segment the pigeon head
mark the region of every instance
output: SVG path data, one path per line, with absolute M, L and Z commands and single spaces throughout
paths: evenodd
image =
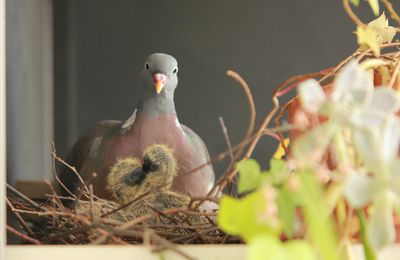
M 177 72 L 178 74 L 178 64 L 176 59 L 172 56 L 167 54 L 161 53 L 154 53 L 149 56 L 144 65 L 144 68 L 142 72 L 142 79 L 147 95 L 156 96 L 173 96 L 174 91 L 178 83 Z
M 114 199 L 122 203 L 127 203 L 142 195 L 153 191 L 156 192 L 169 189 L 172 183 L 173 178 L 176 174 L 176 163 L 171 150 L 163 145 L 152 145 L 144 151 L 143 166 L 137 158 L 132 158 L 128 157 L 119 161 L 112 167 L 107 179 L 107 188 L 111 193 Z

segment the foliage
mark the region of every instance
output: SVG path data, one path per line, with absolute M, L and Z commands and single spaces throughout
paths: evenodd
M 356 32 L 358 43 L 361 47 L 361 50 L 365 50 L 371 48 L 376 56 L 380 56 L 380 45 L 386 43 L 390 43 L 395 35 L 396 29 L 388 24 L 388 20 L 383 12 L 383 14 L 380 17 L 372 21 L 366 26 L 358 26 Z
M 357 215 L 360 222 L 360 234 L 368 259 L 375 259 L 375 250 L 394 242 L 395 230 L 392 216 L 395 205 L 400 201 L 400 161 L 397 154 L 400 143 L 400 121 L 396 114 L 400 108 L 400 97 L 396 91 L 386 86 L 374 86 L 372 74 L 365 67 L 380 63 L 376 61 L 360 64 L 355 60 L 351 60 L 338 72 L 328 95 L 315 79 L 306 80 L 299 84 L 298 91 L 303 110 L 310 115 L 320 115 L 327 119 L 308 130 L 291 144 L 291 160 L 271 159 L 269 171 L 262 171 L 260 165 L 253 159 L 241 161 L 236 166 L 239 172 L 238 192 L 244 196 L 240 199 L 224 195 L 221 199 L 218 226 L 229 234 L 240 236 L 249 244 L 248 259 L 259 259 L 267 256 L 271 259 L 289 259 L 294 254 L 305 259 L 342 259 L 345 249 L 341 247 L 332 217 L 332 210 L 336 208 L 339 213 L 344 198 L 349 205 L 357 209 Z M 343 205 L 337 221 L 339 228 L 345 229 L 347 212 Z M 335 160 L 333 169 L 324 164 L 327 151 Z M 367 221 L 360 210 L 366 207 L 371 208 Z M 293 239 L 301 234 L 301 225 L 307 228 L 301 236 L 305 239 L 299 241 Z M 290 240 L 284 242 L 280 241 L 282 236 Z
M 398 29 L 390 25 L 384 13 L 374 20 L 367 24 L 362 23 L 348 7 L 348 1 L 358 7 L 360 0 L 344 0 L 346 10 L 357 25 L 356 33 L 359 46 L 360 58 L 347 60 L 338 66 L 340 70 L 334 73 L 335 77 L 330 87 L 321 86 L 319 81 L 309 78 L 298 80 L 298 98 L 300 105 L 290 115 L 296 124 L 290 126 L 300 130 L 300 134 L 290 135 L 289 157 L 286 153 L 289 139 L 284 138 L 270 162 L 270 169 L 264 172 L 254 159 L 243 160 L 236 164 L 239 175 L 237 189 L 239 198 L 225 195 L 221 199 L 218 224 L 221 229 L 230 234 L 242 237 L 248 245 L 247 259 L 343 259 L 350 252 L 346 247 L 355 236 L 363 245 L 366 259 L 377 259 L 376 251 L 394 242 L 396 234 L 393 213 L 400 210 L 400 160 L 399 156 L 400 138 L 400 127 L 399 64 L 398 55 L 381 57 L 382 46 L 392 42 Z M 400 24 L 400 18 L 391 7 L 390 1 L 382 1 L 394 20 Z M 377 17 L 380 10 L 379 0 L 367 0 L 373 12 Z M 288 159 L 282 160 L 283 154 Z M 278 93 L 286 93 L 285 89 Z

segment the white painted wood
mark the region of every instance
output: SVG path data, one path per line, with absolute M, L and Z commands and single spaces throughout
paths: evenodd
M 6 240 L 5 223 L 6 219 L 5 206 L 5 202 L 4 198 L 6 197 L 5 188 L 6 164 L 6 104 L 5 81 L 6 83 L 5 74 L 5 61 L 6 63 L 5 56 L 5 0 L 0 0 L 0 199 L 0 259 L 5 259 L 5 246 Z
M 61 246 L 52 245 L 48 246 L 6 246 L 5 260 L 28 260 L 37 259 L 44 260 L 85 259 L 83 260 L 98 259 L 129 260 L 135 259 L 152 260 L 160 260 L 159 254 L 150 252 L 152 251 L 146 246 L 135 245 L 129 246 L 77 246 Z M 246 246 L 242 245 L 187 245 L 178 247 L 191 257 L 202 260 L 222 260 L 226 259 L 233 260 L 245 259 L 246 253 Z M 378 259 L 383 260 L 396 260 L 400 259 L 400 245 L 393 245 L 379 252 Z M 361 245 L 356 245 L 352 247 L 353 255 L 352 260 L 363 260 L 364 257 Z M 173 251 L 164 251 L 163 254 L 165 260 L 185 259 Z
M 148 247 L 142 246 L 7 246 L 6 255 L 6 260 L 31 260 L 36 259 L 45 260 L 83 259 L 85 260 L 94 259 L 133 260 L 131 259 L 156 260 L 160 260 L 160 255 L 156 253 L 151 253 L 151 251 Z M 217 260 L 222 260 L 227 259 L 231 260 L 240 259 L 245 259 L 245 247 L 238 245 L 227 245 L 223 246 L 213 245 L 192 245 L 188 246 L 180 246 L 180 249 L 189 255 L 196 259 Z M 166 260 L 176 260 L 185 259 L 176 253 L 169 251 L 162 252 L 162 254 Z

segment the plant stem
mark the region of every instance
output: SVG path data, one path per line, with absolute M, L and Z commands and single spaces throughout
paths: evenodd
M 343 0 L 343 5 L 346 12 L 355 24 L 360 27 L 365 28 L 367 25 L 362 22 L 359 18 L 353 11 L 350 6 L 349 1 L 350 0 Z
M 360 231 L 361 241 L 363 245 L 363 247 L 365 258 L 367 260 L 376 260 L 377 258 L 376 253 L 369 241 L 367 234 L 367 226 L 365 216 L 361 209 L 357 209 L 356 212 L 360 225 Z

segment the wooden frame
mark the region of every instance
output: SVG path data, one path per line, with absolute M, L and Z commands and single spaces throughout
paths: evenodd
M 6 20 L 5 11 L 5 0 L 0 0 L 0 199 L 0 220 L 0 259 L 5 259 L 6 234 L 6 230 L 5 226 L 6 220 L 5 201 L 4 199 L 6 196 L 5 187 L 6 165 L 6 94 L 5 89 L 6 91 L 5 82 L 6 84 L 5 73 L 5 24 L 5 18 Z

